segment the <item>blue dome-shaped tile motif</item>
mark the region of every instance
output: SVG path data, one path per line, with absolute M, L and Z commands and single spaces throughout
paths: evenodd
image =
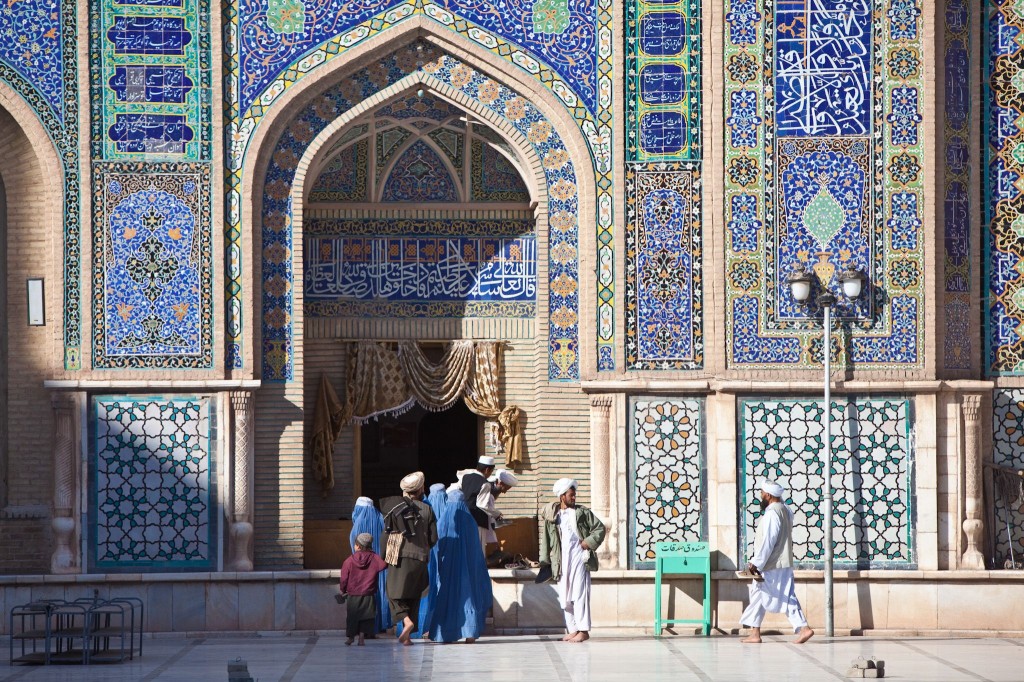
M 385 184 L 382 199 L 387 202 L 458 202 L 459 198 L 456 184 L 447 167 L 437 153 L 423 141 L 419 140 L 410 146 L 399 158 L 395 164 Z

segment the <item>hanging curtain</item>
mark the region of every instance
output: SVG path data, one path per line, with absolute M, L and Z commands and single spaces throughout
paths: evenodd
M 313 476 L 320 483 L 323 496 L 334 487 L 333 460 L 333 446 L 339 435 L 344 422 L 344 408 L 337 396 L 326 374 L 322 374 L 317 394 L 315 407 L 311 450 L 313 461 Z
M 417 403 L 431 411 L 445 411 L 461 398 L 474 414 L 498 421 L 498 436 L 505 454 L 507 467 L 520 466 L 522 459 L 521 411 L 515 404 L 502 408 L 498 390 L 498 377 L 500 373 L 500 342 L 459 340 L 449 343 L 439 363 L 431 363 L 416 341 L 400 341 L 396 352 L 387 344 L 369 341 L 357 342 L 350 347 L 344 422 L 364 423 L 379 416 L 401 414 Z

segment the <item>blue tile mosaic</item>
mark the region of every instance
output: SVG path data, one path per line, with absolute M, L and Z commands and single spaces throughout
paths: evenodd
M 216 475 L 213 442 L 212 405 L 207 397 L 142 398 L 100 396 L 93 398 L 90 413 L 89 520 L 88 569 L 95 572 L 211 571 L 217 569 L 217 531 L 219 514 L 216 492 Z
M 912 414 L 910 401 L 904 398 L 850 398 L 832 401 L 832 463 L 830 467 L 835 516 L 833 542 L 836 567 L 914 567 L 914 457 L 911 447 Z M 768 399 L 747 398 L 739 400 L 739 459 L 740 557 L 751 557 L 756 523 L 760 514 L 758 486 L 762 480 L 775 480 L 786 489 L 784 500 L 794 513 L 793 535 L 794 557 L 797 567 L 820 567 L 824 559 L 824 517 L 821 503 L 827 465 L 822 458 L 824 441 L 822 400 Z
M 62 5 L 69 5 L 73 11 L 76 3 L 59 2 L 52 0 L 20 0 L 16 2 L 9 2 L 0 14 L 0 63 L 17 74 L 19 79 L 37 93 L 60 121 L 64 121 L 65 72 L 73 79 L 77 75 L 75 69 L 65 70 L 65 36 L 68 31 L 73 42 L 76 35 L 74 20 L 69 25 L 62 21 Z M 68 85 L 72 86 L 67 94 L 72 94 L 75 90 L 73 80 Z M 13 84 L 15 80 L 4 77 Z M 0 71 L 0 77 L 7 75 Z
M 460 198 L 456 180 L 452 176 L 451 171 L 436 152 L 422 140 L 418 140 L 408 147 L 395 162 L 385 183 L 381 199 L 385 202 L 458 202 Z
M 1024 389 L 997 389 L 993 395 L 993 413 L 992 464 L 1016 470 L 1024 470 L 1024 451 L 1021 447 L 1021 435 L 1024 431 Z M 1003 568 L 1011 558 L 1011 546 L 1014 561 L 1021 562 L 1024 557 L 1024 499 L 1014 499 L 1008 502 L 1001 494 L 993 500 L 992 535 L 995 540 L 991 568 Z

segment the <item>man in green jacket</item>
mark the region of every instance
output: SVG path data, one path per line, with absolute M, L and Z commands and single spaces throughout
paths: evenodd
M 564 613 L 567 632 L 562 641 L 578 643 L 588 640 L 591 626 L 590 603 L 591 572 L 598 570 L 597 549 L 605 538 L 605 527 L 590 509 L 576 505 L 577 480 L 562 477 L 553 485 L 553 492 L 559 500 L 546 505 L 540 510 L 544 524 L 539 561 L 550 566 L 552 580 L 556 582 L 559 601 Z

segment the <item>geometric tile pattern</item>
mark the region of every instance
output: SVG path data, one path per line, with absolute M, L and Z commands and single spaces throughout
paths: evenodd
M 846 398 L 832 401 L 832 490 L 834 509 L 833 545 L 835 565 L 846 567 L 910 567 L 914 565 L 913 464 L 910 435 L 911 423 L 910 400 L 902 398 Z M 800 567 L 820 567 L 824 559 L 824 515 L 822 500 L 826 464 L 822 459 L 824 438 L 821 401 L 812 399 L 740 399 L 739 467 L 741 474 L 739 490 L 741 557 L 752 556 L 755 525 L 760 514 L 758 487 L 763 479 L 777 480 L 786 490 L 785 501 L 794 513 L 793 533 L 794 559 Z
M 850 342 L 832 347 L 833 361 L 843 365 L 854 362 L 863 368 L 913 369 L 921 366 L 924 292 L 922 222 L 923 200 L 922 69 L 917 67 L 922 41 L 920 0 L 880 0 L 843 6 L 816 0 L 773 3 L 760 0 L 729 0 L 726 9 L 725 51 L 726 97 L 726 225 L 727 355 L 730 366 L 777 368 L 821 365 L 820 313 L 813 296 L 806 309 L 794 302 L 786 279 L 796 263 L 820 266 L 829 289 L 840 298 L 833 310 L 850 328 Z M 859 301 L 848 303 L 841 294 L 838 274 L 847 264 L 859 268 L 870 278 Z
M 703 316 L 701 206 L 701 10 L 699 0 L 691 0 L 663 3 L 632 0 L 626 4 L 626 142 L 627 166 L 626 189 L 627 232 L 626 275 L 626 367 L 630 369 L 699 369 L 703 367 Z
M 658 542 L 694 542 L 706 540 L 707 530 L 703 510 L 706 500 L 703 431 L 703 402 L 697 399 L 635 398 L 631 401 L 630 421 L 632 450 L 629 559 L 631 568 L 639 568 L 652 564 L 655 558 L 655 547 Z
M 627 162 L 686 160 L 699 160 L 701 156 L 701 13 L 700 0 L 677 0 L 649 2 L 642 0 L 630 0 L 626 5 L 626 44 Z
M 81 369 L 82 304 L 81 299 L 81 231 L 79 151 L 78 58 L 77 3 L 57 0 L 23 0 L 7 3 L 0 11 L 0 79 L 21 95 L 35 113 L 55 146 L 63 167 L 64 228 L 63 241 L 63 289 L 64 367 L 69 370 Z
M 993 396 L 993 464 L 1024 471 L 1024 389 L 996 389 Z M 1024 498 L 1013 499 L 1008 506 L 998 495 L 994 501 L 992 534 L 995 540 L 995 555 L 994 568 L 1002 568 L 1010 556 L 1010 542 L 1008 535 L 1012 536 L 1014 559 L 1019 563 L 1024 555 Z
M 631 369 L 700 369 L 703 365 L 702 250 L 700 173 L 695 163 L 685 164 L 684 169 L 676 170 L 681 164 L 649 164 L 650 170 L 636 170 L 636 163 L 627 169 L 627 237 L 626 290 L 627 294 L 626 351 L 627 367 Z
M 1021 3 L 1008 2 L 986 2 L 988 20 L 985 89 L 986 99 L 985 136 L 985 222 L 989 227 L 985 241 L 985 277 L 988 300 L 985 367 L 990 375 L 1024 375 L 1024 239 L 1024 193 L 1021 189 L 1021 180 L 1024 176 L 1024 132 L 1018 122 L 1024 113 L 1024 48 L 1019 40 L 1024 31 L 1024 8 Z
M 612 136 L 612 69 L 613 41 L 612 0 L 587 0 L 570 8 L 563 0 L 516 0 L 502 4 L 499 12 L 450 0 L 384 0 L 338 12 L 342 0 L 328 0 L 321 4 L 283 2 L 294 10 L 287 21 L 264 22 L 261 5 L 249 1 L 226 9 L 226 87 L 227 179 L 227 366 L 241 368 L 243 254 L 241 244 L 241 174 L 250 141 L 269 107 L 299 79 L 346 55 L 347 51 L 414 16 L 437 24 L 439 28 L 459 34 L 477 49 L 483 49 L 532 76 L 559 101 L 577 123 L 587 141 L 595 172 L 597 244 L 596 263 L 597 346 L 599 370 L 614 370 L 615 264 L 613 218 Z M 575 341 L 563 338 L 567 345 L 559 346 L 559 365 L 571 365 L 576 359 Z
M 549 380 L 574 381 L 579 379 L 579 295 L 577 230 L 579 205 L 576 174 L 568 152 L 555 129 L 532 103 L 425 42 L 403 47 L 326 91 L 315 102 L 295 113 L 279 137 L 265 173 L 262 238 L 263 378 L 269 381 L 288 381 L 293 375 L 293 292 L 291 213 L 290 194 L 299 159 L 320 131 L 349 108 L 416 70 L 454 88 L 504 120 L 530 144 L 543 166 L 547 187 L 550 229 L 548 239 Z
M 104 397 L 93 397 L 90 448 L 89 570 L 107 571 L 217 570 L 217 503 L 211 402 L 207 398 L 186 397 L 160 398 Z
M 90 66 L 92 98 L 92 134 L 94 158 L 111 160 L 156 155 L 189 161 L 211 160 L 211 61 L 209 0 L 163 0 L 143 2 L 126 2 L 122 0 L 101 0 L 91 4 L 92 58 Z
M 460 197 L 456 182 L 449 169 L 434 149 L 421 139 L 416 141 L 406 149 L 393 165 L 389 176 L 384 184 L 383 194 L 381 198 L 383 202 L 458 202 Z
M 945 51 L 944 118 L 945 136 L 944 227 L 944 293 L 945 333 L 943 356 L 946 370 L 967 370 L 971 368 L 971 355 L 975 325 L 971 324 L 970 288 L 971 276 L 970 248 L 971 182 L 970 137 L 971 131 L 970 31 L 972 10 L 970 0 L 946 0 L 945 23 Z M 908 55 L 893 55 L 904 64 L 903 69 L 920 68 L 916 59 Z
M 308 196 L 310 202 L 367 201 L 368 195 L 368 140 L 362 139 L 350 145 L 333 156 L 316 179 Z
M 210 164 L 149 164 L 138 162 L 95 162 L 94 167 L 94 243 L 93 366 L 99 368 L 208 368 L 213 366 L 212 295 L 212 231 L 210 209 Z
M 530 198 L 528 189 L 519 173 L 507 158 L 489 143 L 473 138 L 471 146 L 471 193 L 470 198 L 474 201 L 528 202 Z

